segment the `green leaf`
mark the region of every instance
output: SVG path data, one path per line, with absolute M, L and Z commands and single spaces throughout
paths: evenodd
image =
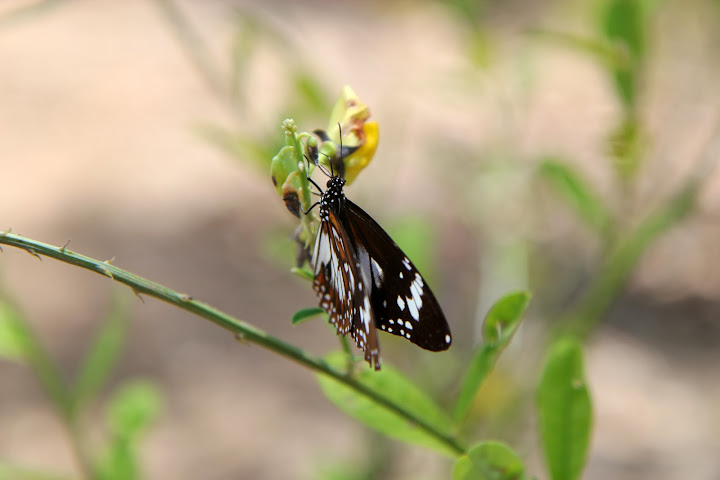
M 507 446 L 499 442 L 484 442 L 474 446 L 464 455 L 457 460 L 453 469 L 453 480 L 521 480 L 525 478 L 523 463 L 516 453 Z
M 602 232 L 607 228 L 610 222 L 610 215 L 600 199 L 581 176 L 567 164 L 556 158 L 548 157 L 540 164 L 539 173 L 565 202 L 578 213 L 581 218 L 597 231 Z
M 112 302 L 110 311 L 88 351 L 76 379 L 73 391 L 73 406 L 75 411 L 88 402 L 96 395 L 106 381 L 117 361 L 124 343 L 127 329 L 128 304 L 125 297 L 116 295 Z
M 530 302 L 531 296 L 528 292 L 514 292 L 503 297 L 492 306 L 487 315 L 483 327 L 484 343 L 475 353 L 465 376 L 454 414 L 455 421 L 459 423 L 468 413 L 477 392 L 483 382 L 494 366 L 499 356 L 510 341 L 519 327 L 522 318 Z
M 139 380 L 135 380 L 122 386 L 113 396 L 108 407 L 107 416 L 110 427 L 114 434 L 126 438 L 134 438 L 141 434 L 158 414 L 161 407 L 161 398 L 158 389 L 150 382 Z
M 590 437 L 592 419 L 591 402 L 584 376 L 581 346 L 576 339 L 568 337 L 558 340 L 551 346 L 537 394 L 536 400 L 539 416 L 539 427 L 543 452 L 552 480 L 574 480 L 579 478 L 585 464 Z
M 634 59 L 640 60 L 644 58 L 646 49 L 645 42 L 645 36 L 646 18 L 643 6 L 641 0 L 608 0 L 605 6 L 605 10 L 601 18 L 601 29 L 604 36 L 613 43 L 619 43 L 625 47 Z
M 293 314 L 291 321 L 291 325 L 296 325 L 310 319 L 315 317 L 324 313 L 324 309 L 317 307 L 308 308 L 299 310 Z
M 23 321 L 19 316 L 19 314 L 6 300 L 0 299 L 0 358 L 3 358 L 20 363 L 25 363 L 25 344 L 26 340 L 23 337 L 23 329 L 18 326 Z
M 643 66 L 646 55 L 646 32 L 648 16 L 642 1 L 638 0 L 608 0 L 604 6 L 604 11 L 600 13 L 601 25 L 601 32 L 611 46 L 616 48 L 618 58 L 624 58 L 624 62 L 619 62 L 611 69 L 615 83 L 616 91 L 626 107 L 634 109 L 636 103 L 639 78 L 643 71 Z
M 135 480 L 141 478 L 139 462 L 134 448 L 128 438 L 117 436 L 113 438 L 107 453 L 97 465 L 95 471 L 96 476 L 100 480 Z
M 150 382 L 139 380 L 135 380 L 124 385 L 116 391 L 109 404 L 107 411 L 107 419 L 112 435 L 112 439 L 107 450 L 100 458 L 95 467 L 97 477 L 101 480 L 133 480 L 141 478 L 137 449 L 141 435 L 158 414 L 161 407 L 161 399 L 157 388 Z
M 454 457 L 458 454 L 441 441 L 415 426 L 400 416 L 347 386 L 325 375 L 318 374 L 317 379 L 326 397 L 342 411 L 376 431 L 401 441 L 433 449 L 443 454 Z M 372 371 L 365 368 L 354 377 L 357 381 L 391 401 L 401 406 L 416 417 L 420 418 L 447 436 L 451 436 L 452 424 L 446 413 L 429 397 L 402 374 L 388 366 L 383 366 L 381 371 Z M 326 357 L 327 362 L 339 370 L 346 368 L 347 357 L 339 351 Z
M 19 310 L 7 299 L 0 298 L 0 354 L 24 363 L 30 366 L 57 410 L 63 416 L 69 414 L 70 400 L 70 395 L 61 372 L 59 368 L 41 344 Z

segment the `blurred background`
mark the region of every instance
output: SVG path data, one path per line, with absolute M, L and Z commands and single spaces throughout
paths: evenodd
M 401 369 L 446 404 L 455 397 L 463 369 L 480 340 L 479 327 L 489 306 L 508 290 L 529 289 L 535 298 L 522 328 L 473 407 L 473 438 L 507 440 L 526 461 L 530 473 L 544 478 L 531 399 L 545 345 L 554 329 L 573 329 L 586 340 L 586 367 L 595 410 L 594 433 L 585 479 L 720 479 L 720 349 L 720 175 L 713 169 L 720 158 L 720 98 L 717 87 L 720 4 L 716 1 L 420 1 L 332 2 L 4 0 L 0 5 L 0 227 L 33 238 L 106 261 L 206 302 L 320 356 L 338 347 L 337 339 L 321 320 L 290 326 L 293 312 L 317 304 L 309 284 L 289 273 L 295 253 L 290 237 L 298 221 L 286 211 L 269 178 L 269 161 L 284 143 L 281 120 L 292 116 L 303 132 L 326 127 L 330 109 L 344 84 L 352 87 L 380 125 L 380 144 L 373 162 L 345 192 L 388 229 L 424 272 L 446 312 L 456 340 L 450 352 L 435 355 L 382 335 L 384 361 Z M 84 413 L 89 444 L 99 447 L 108 434 L 104 419 L 114 391 L 131 379 L 145 378 L 158 392 L 158 413 L 139 443 L 139 467 L 145 478 L 206 479 L 343 478 L 448 478 L 450 465 L 444 458 L 383 439 L 341 414 L 322 395 L 311 372 L 258 347 L 239 343 L 223 329 L 152 299 L 141 302 L 130 290 L 100 276 L 5 246 L 0 258 L 1 295 L 30 325 L 68 379 L 74 377 L 102 323 L 113 314 L 128 321 L 121 355 L 108 383 Z M 0 461 L 57 473 L 59 478 L 80 478 L 66 432 L 34 375 L 21 363 L 0 359 Z

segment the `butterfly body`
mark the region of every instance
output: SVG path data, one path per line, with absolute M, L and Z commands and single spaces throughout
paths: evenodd
M 382 228 L 362 209 L 345 197 L 343 190 L 345 180 L 338 176 L 331 176 L 319 202 L 320 225 L 311 258 L 315 276 L 313 287 L 320 300 L 320 306 L 328 313 L 330 321 L 341 335 L 351 333 L 359 348 L 363 350 L 365 358 L 376 370 L 380 369 L 381 361 L 377 329 L 405 338 L 425 349 L 435 351 L 447 350 L 451 343 L 450 330 L 440 306 L 423 278 L 409 259 Z

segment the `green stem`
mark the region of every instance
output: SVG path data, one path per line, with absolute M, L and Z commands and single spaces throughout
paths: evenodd
M 466 450 L 455 437 L 439 430 L 429 423 L 374 390 L 359 382 L 354 378 L 336 370 L 321 358 L 310 355 L 298 347 L 270 335 L 264 331 L 237 319 L 202 302 L 119 268 L 108 262 L 102 262 L 77 253 L 6 232 L 0 235 L 0 243 L 16 247 L 25 250 L 38 258 L 42 255 L 101 274 L 130 287 L 137 295 L 146 294 L 200 316 L 233 333 L 240 338 L 250 341 L 315 371 L 326 375 L 347 386 L 408 421 L 446 445 L 460 456 Z
M 590 334 L 621 292 L 627 281 L 649 246 L 663 234 L 688 216 L 694 209 L 699 192 L 720 160 L 720 122 L 718 122 L 701 157 L 688 177 L 684 186 L 644 220 L 632 231 L 618 242 L 617 246 L 611 253 L 592 283 L 573 309 L 563 317 L 555 334 L 573 333 L 584 339 Z
M 19 318 L 13 323 L 13 327 L 22 340 L 23 355 L 34 373 L 60 418 L 63 425 L 70 439 L 70 445 L 78 466 L 82 480 L 92 478 L 92 468 L 78 424 L 78 419 L 75 413 L 73 395 L 64 379 L 60 368 L 42 345 L 30 326 Z M 2 474 L 0 468 L 0 478 L 5 478 Z M 14 477 L 10 474 L 7 478 Z
M 611 306 L 621 292 L 636 266 L 650 245 L 664 233 L 692 212 L 697 194 L 696 190 L 686 190 L 674 196 L 669 202 L 647 218 L 619 244 L 609 257 L 577 305 L 560 323 L 561 333 L 572 333 L 582 338 L 587 337 Z

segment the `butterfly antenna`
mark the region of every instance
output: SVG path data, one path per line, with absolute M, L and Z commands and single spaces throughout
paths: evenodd
M 343 154 L 342 134 L 341 124 L 339 121 L 338 123 L 339 136 L 340 142 L 339 140 L 340 146 L 340 161 L 342 165 L 343 161 L 344 161 Z M 341 175 L 344 177 L 344 173 Z M 344 172 L 344 168 L 343 171 Z
M 323 164 L 318 163 L 318 166 L 321 170 L 326 176 L 330 177 L 334 176 L 332 169 L 332 159 L 326 154 L 322 152 L 319 153 L 323 155 L 328 159 L 328 163 L 330 164 L 331 169 L 329 172 L 327 169 Z

